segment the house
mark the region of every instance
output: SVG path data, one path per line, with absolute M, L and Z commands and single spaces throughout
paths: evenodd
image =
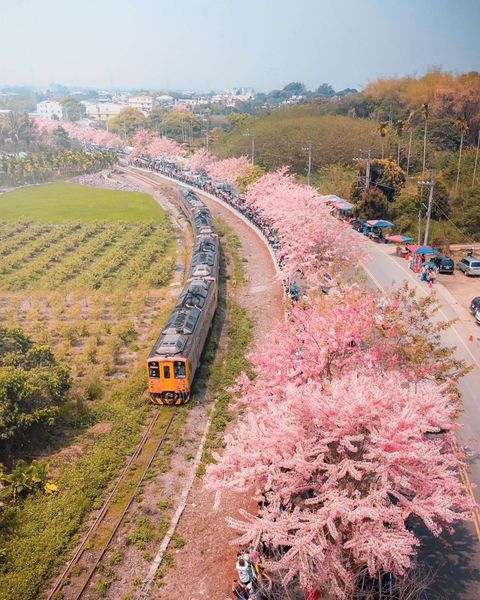
M 59 102 L 55 101 L 46 100 L 37 104 L 36 111 L 37 109 L 37 114 L 43 118 L 50 120 L 61 120 L 63 117 L 63 113 L 62 106 Z

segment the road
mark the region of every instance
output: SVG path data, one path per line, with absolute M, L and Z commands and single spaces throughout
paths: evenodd
M 479 499 L 480 492 L 480 330 L 467 310 L 458 304 L 450 293 L 443 286 L 436 284 L 435 289 L 441 308 L 433 319 L 449 320 L 457 319 L 456 323 L 443 333 L 442 340 L 445 346 L 455 347 L 455 357 L 464 360 L 473 367 L 472 371 L 461 380 L 460 385 L 464 409 L 459 418 L 462 427 L 457 436 L 459 445 L 467 447 L 471 452 L 467 485 L 470 493 Z M 440 540 L 433 540 L 425 534 L 425 548 L 422 556 L 435 572 L 435 580 L 428 593 L 428 598 L 444 598 L 450 600 L 478 600 L 480 596 L 480 519 L 477 513 L 471 521 L 460 526 L 452 536 L 445 536 Z M 369 257 L 363 261 L 371 286 L 386 290 L 398 288 L 406 280 L 410 286 L 416 288 L 420 296 L 428 295 L 431 291 L 425 282 L 421 282 L 416 274 L 409 269 L 407 261 L 396 256 L 394 247 L 390 245 L 370 243 L 368 247 Z

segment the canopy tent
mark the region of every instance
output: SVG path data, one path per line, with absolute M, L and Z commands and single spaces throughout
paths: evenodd
M 333 202 L 333 205 L 337 208 L 341 210 L 352 210 L 354 206 L 353 204 L 345 200 L 341 199 L 340 199 Z
M 436 250 L 428 246 L 410 245 L 410 244 L 406 246 L 409 251 L 415 254 L 422 254 L 427 255 L 438 254 L 438 250 Z
M 419 246 L 415 252 L 417 254 L 432 255 L 437 254 L 440 252 L 428 246 Z
M 394 243 L 404 243 L 411 242 L 412 238 L 407 236 L 401 235 L 391 235 L 384 238 L 387 240 Z
M 385 220 L 369 220 L 368 219 L 367 224 L 372 227 L 387 228 L 394 227 L 394 224 Z

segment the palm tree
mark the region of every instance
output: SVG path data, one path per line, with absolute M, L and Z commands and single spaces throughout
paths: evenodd
M 400 157 L 401 139 L 406 122 L 406 120 L 402 119 L 399 120 L 397 120 L 395 127 L 398 140 L 398 141 L 397 164 L 400 165 Z
M 5 116 L 3 122 L 2 133 L 2 137 L 5 141 L 13 146 L 16 152 L 19 144 L 23 142 L 28 145 L 33 139 L 36 133 L 35 126 L 26 113 L 20 113 L 12 111 Z
M 381 155 L 382 161 L 384 158 L 384 144 L 386 135 L 388 130 L 389 123 L 388 121 L 384 121 L 378 124 L 378 131 L 381 137 L 382 149 L 382 157 Z
M 426 101 L 422 106 L 422 114 L 424 121 L 424 139 L 423 160 L 422 173 L 425 173 L 426 159 L 426 149 L 427 135 L 427 131 L 429 115 L 429 105 Z
M 406 124 L 409 130 L 409 138 L 408 151 L 407 158 L 406 177 L 408 178 L 410 166 L 411 151 L 413 132 L 412 123 L 412 119 L 415 114 L 415 111 L 410 111 Z
M 458 188 L 460 172 L 461 168 L 461 162 L 463 146 L 464 137 L 467 132 L 469 128 L 468 123 L 464 115 L 456 118 L 454 122 L 454 127 L 456 131 L 460 134 L 460 140 L 459 157 L 455 190 L 457 193 Z

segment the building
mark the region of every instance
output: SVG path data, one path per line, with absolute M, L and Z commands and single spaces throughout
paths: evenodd
M 81 103 L 85 106 L 87 118 L 92 121 L 100 121 L 105 122 L 112 117 L 117 115 L 126 108 L 125 105 L 111 102 L 92 102 L 84 101 Z
M 168 106 L 172 106 L 174 104 L 175 100 L 172 96 L 165 94 L 158 96 L 155 98 L 155 102 L 159 105 L 164 107 Z
M 43 118 L 51 120 L 61 120 L 63 116 L 62 106 L 59 102 L 55 101 L 46 100 L 37 104 L 37 114 Z
M 127 103 L 129 107 L 135 109 L 139 110 L 144 113 L 148 113 L 151 112 L 153 104 L 153 98 L 149 96 L 136 96 L 128 98 Z

